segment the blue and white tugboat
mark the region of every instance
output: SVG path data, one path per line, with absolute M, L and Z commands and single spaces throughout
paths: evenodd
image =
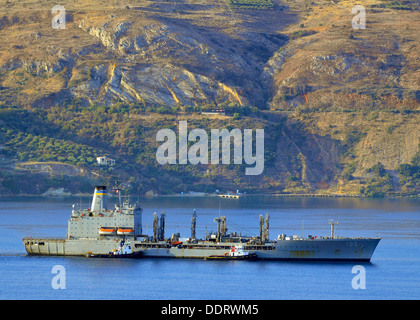
M 102 254 L 96 255 L 88 254 L 87 257 L 91 257 L 110 258 L 140 258 L 143 256 L 143 252 L 139 251 L 135 252 L 133 252 L 132 247 L 130 242 L 125 242 L 125 240 L 122 240 L 118 248 L 111 251 L 107 254 Z
M 257 259 L 257 254 L 255 253 L 250 253 L 247 251 L 245 251 L 243 246 L 241 245 L 236 245 L 232 246 L 229 252 L 225 252 L 224 255 L 211 255 L 203 259 L 207 260 L 253 260 Z

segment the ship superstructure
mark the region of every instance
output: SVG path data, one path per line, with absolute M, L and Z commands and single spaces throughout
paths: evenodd
M 132 241 L 142 234 L 142 207 L 137 203 L 133 206 L 127 201 L 121 201 L 121 190 L 115 189 L 119 196 L 118 204 L 111 211 L 107 207 L 107 188 L 104 186 L 97 186 L 94 191 L 93 199 L 90 208 L 76 210 L 74 204 L 71 216 L 68 222 L 67 233 L 66 238 L 39 238 L 35 239 L 31 237 L 23 239 L 26 251 L 30 254 L 47 255 L 82 255 L 86 256 L 95 255 L 104 255 L 117 249 L 122 240 Z
M 130 238 L 134 238 L 141 235 L 142 231 L 142 209 L 137 202 L 134 206 L 130 205 L 128 201 L 121 202 L 120 190 L 116 190 L 119 195 L 119 202 L 113 210 L 108 210 L 106 204 L 107 190 L 105 186 L 99 186 L 95 188 L 91 206 L 89 209 L 75 210 L 73 205 L 72 215 L 68 223 L 67 235 L 67 239 L 82 239 L 111 240 L 116 237 L 123 236 Z
M 113 210 L 108 210 L 106 206 L 106 187 L 100 186 L 96 187 L 90 209 L 77 210 L 73 209 L 68 225 L 67 237 L 62 239 L 28 238 L 23 239 L 26 251 L 30 254 L 47 255 L 68 255 L 99 256 L 116 251 L 121 241 L 129 241 L 132 252 L 135 256 L 162 258 L 234 259 L 243 258 L 279 260 L 349 260 L 370 261 L 370 260 L 381 238 L 345 237 L 334 236 L 334 227 L 337 223 L 330 220 L 331 234 L 327 237 L 306 236 L 308 237 L 288 236 L 280 233 L 275 240 L 269 240 L 269 214 L 259 216 L 259 234 L 255 236 L 245 236 L 236 232 L 227 232 L 227 218 L 220 215 L 213 220 L 217 223 L 217 231 L 206 235 L 204 239 L 198 239 L 196 234 L 197 212 L 193 211 L 191 221 L 191 236 L 183 239 L 177 231 L 169 237 L 165 237 L 165 222 L 166 216 L 164 212 L 159 216 L 154 212 L 153 229 L 152 236 L 142 234 L 142 209 L 138 203 L 132 206 L 127 202 L 121 203 L 121 197 Z

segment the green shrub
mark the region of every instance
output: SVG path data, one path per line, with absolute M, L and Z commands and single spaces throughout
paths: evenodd
M 368 172 L 372 172 L 373 173 L 377 176 L 380 177 L 384 177 L 386 173 L 386 171 L 384 165 L 379 162 L 377 164 L 373 166 L 369 169 L 368 168 Z
M 227 0 L 227 2 L 228 6 L 232 9 L 240 9 L 259 10 L 271 10 L 274 8 L 274 4 L 273 0 Z

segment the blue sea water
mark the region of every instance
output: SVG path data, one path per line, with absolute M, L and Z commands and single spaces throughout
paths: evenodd
M 153 212 L 166 212 L 166 238 L 178 230 L 184 238 L 190 236 L 190 220 L 193 209 L 197 209 L 197 237 L 204 237 L 206 232 L 215 231 L 216 224 L 212 221 L 219 213 L 219 201 L 221 214 L 227 217 L 228 232 L 235 231 L 250 235 L 258 235 L 259 215 L 270 213 L 270 238 L 274 239 L 279 234 L 324 236 L 330 233 L 328 220 L 333 219 L 339 222 L 336 229 L 336 236 L 382 236 L 381 240 L 370 263 L 261 261 L 212 261 L 180 259 L 149 259 L 131 260 L 91 259 L 80 257 L 46 257 L 28 256 L 21 241 L 22 237 L 65 236 L 72 205 L 88 207 L 90 199 L 10 198 L 0 198 L 0 299 L 66 299 L 217 300 L 246 300 L 331 299 L 392 300 L 420 298 L 420 199 L 362 199 L 286 198 L 249 196 L 238 200 L 220 199 L 209 197 L 165 197 L 142 199 L 144 233 L 152 233 Z M 354 289 L 351 282 L 357 274 L 351 272 L 354 265 L 362 265 L 365 270 L 366 289 Z M 54 289 L 52 284 L 57 273 L 52 273 L 53 266 L 63 266 L 65 271 L 65 289 Z

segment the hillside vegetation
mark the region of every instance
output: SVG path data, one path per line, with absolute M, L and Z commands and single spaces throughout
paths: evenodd
M 2 195 L 28 193 L 43 194 L 50 188 L 64 187 L 73 193 L 90 192 L 93 184 L 123 181 L 130 192 L 166 194 L 194 191 L 206 192 L 239 190 L 251 193 L 301 193 L 351 195 L 373 197 L 391 195 L 417 195 L 420 191 L 420 33 L 420 13 L 418 3 L 411 1 L 368 0 L 363 4 L 366 9 L 366 29 L 352 29 L 353 2 L 344 0 L 328 2 L 322 1 L 235 0 L 221 1 L 189 0 L 167 1 L 63 1 L 66 12 L 66 29 L 56 30 L 51 27 L 53 1 L 0 1 L 0 191 Z M 157 132 L 165 127 L 177 131 L 180 120 L 187 120 L 189 129 L 265 129 L 265 170 L 261 176 L 245 176 L 246 165 L 161 165 L 156 162 Z M 96 162 L 96 157 L 106 155 L 116 160 L 115 167 L 101 167 Z M 201 114 L 214 109 L 225 110 L 226 116 Z

